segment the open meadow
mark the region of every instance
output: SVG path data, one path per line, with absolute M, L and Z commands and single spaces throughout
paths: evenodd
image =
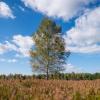
M 96 80 L 76 80 L 78 81 L 72 80 L 51 80 L 35 79 L 0 79 L 0 100 L 100 100 L 100 79 Z

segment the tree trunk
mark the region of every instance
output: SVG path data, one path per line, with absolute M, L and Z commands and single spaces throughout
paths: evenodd
M 48 81 L 49 77 L 48 68 L 47 66 L 46 78 Z

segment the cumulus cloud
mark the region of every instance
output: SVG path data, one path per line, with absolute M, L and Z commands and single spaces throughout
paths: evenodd
M 4 45 L 0 43 L 0 54 L 3 54 L 5 51 L 5 46 Z
M 12 42 L 13 40 L 13 42 L 17 47 L 17 51 L 24 55 L 25 56 L 29 56 L 29 51 L 32 46 L 34 43 L 31 37 L 29 36 L 16 35 L 15 37 L 14 35 Z
M 5 41 L 6 42 L 2 44 L 1 42 L 0 45 L 0 54 L 6 53 L 6 52 L 14 50 L 15 52 L 17 49 L 17 47 L 13 44 L 9 43 L 11 42 Z
M 38 11 L 48 16 L 52 17 L 56 17 L 61 18 L 67 21 L 72 18 L 78 15 L 83 11 L 84 11 L 84 10 L 90 3 L 97 2 L 94 0 L 21 0 L 24 2 L 25 6 L 37 11 Z
M 29 36 L 16 35 L 14 36 L 13 37 L 13 38 L 10 42 L 6 41 L 4 42 L 6 43 L 0 43 L 0 54 L 4 54 L 5 52 L 14 51 L 20 55 L 21 55 L 25 57 L 29 56 L 29 51 L 32 46 L 34 43 L 31 37 Z
M 67 32 L 66 36 L 64 37 L 67 45 L 72 52 L 88 53 L 99 52 L 100 52 L 100 7 L 98 7 L 93 10 L 88 10 L 85 14 L 81 16 L 77 19 L 76 19 L 75 23 L 75 27 L 74 27 L 68 31 Z
M 10 18 L 9 17 L 13 19 L 16 17 L 12 14 L 12 11 L 8 5 L 4 2 L 1 1 L 0 4 L 0 17 L 6 18 Z

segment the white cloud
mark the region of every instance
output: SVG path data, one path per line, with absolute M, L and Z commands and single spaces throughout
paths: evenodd
M 71 72 L 80 73 L 84 71 L 81 69 L 81 68 L 73 66 L 73 65 L 69 63 L 70 64 L 65 65 L 65 73 L 73 73 Z
M 0 54 L 3 54 L 5 52 L 5 48 L 3 44 L 0 43 Z
M 21 6 L 19 6 L 19 9 L 24 12 L 25 10 L 26 9 Z
M 15 63 L 19 60 L 15 59 L 10 59 L 9 58 L 8 63 Z
M 4 2 L 1 1 L 0 4 L 0 17 L 7 18 L 9 17 L 13 19 L 16 17 L 12 14 L 12 11 L 8 5 Z
M 0 62 L 13 63 L 15 63 L 19 61 L 16 59 L 10 59 L 0 58 Z
M 11 42 L 5 41 L 5 43 L 4 44 L 0 43 L 0 54 L 2 54 L 6 52 L 14 50 L 15 52 L 17 49 L 17 47 L 13 44 L 9 43 Z
M 97 2 L 94 0 L 21 0 L 24 2 L 25 6 L 33 9 L 34 10 L 41 12 L 46 15 L 52 17 L 56 17 L 61 18 L 67 21 L 72 18 L 78 15 L 83 11 L 84 11 L 85 7 L 89 4 L 93 2 Z
M 31 37 L 29 36 L 16 35 L 15 37 L 14 35 L 12 42 L 13 40 L 13 43 L 17 46 L 18 50 L 17 48 L 18 52 L 19 52 L 25 56 L 29 56 L 29 51 L 32 46 L 34 43 Z
M 77 19 L 76 19 L 75 23 L 75 27 L 74 27 L 68 31 L 67 32 L 66 36 L 64 37 L 67 45 L 72 52 L 88 53 L 91 53 L 100 52 L 100 7 L 95 8 L 94 10 L 90 10 L 88 11 L 83 15 Z
M 29 55 L 29 51 L 32 46 L 34 43 L 31 37 L 29 36 L 28 36 L 17 35 L 13 36 L 13 38 L 10 42 L 6 41 L 4 42 L 6 43 L 0 43 L 0 54 L 2 54 L 6 52 L 12 51 L 16 51 L 14 52 L 18 53 L 18 55 L 26 57 L 30 56 Z

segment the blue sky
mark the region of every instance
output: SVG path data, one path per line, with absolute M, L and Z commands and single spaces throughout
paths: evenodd
M 29 61 L 29 57 L 28 52 L 31 47 L 34 43 L 31 39 L 31 37 L 33 34 L 37 29 L 42 19 L 46 16 L 50 17 L 53 20 L 62 27 L 62 31 L 66 44 L 66 49 L 68 48 L 71 52 L 71 54 L 68 60 L 68 65 L 66 65 L 66 72 L 89 72 L 91 73 L 100 72 L 100 60 L 99 62 L 100 56 L 100 0 L 70 0 L 40 0 L 1 0 L 0 3 L 0 74 L 8 74 L 13 73 L 13 74 L 17 73 L 22 74 L 32 74 L 32 70 Z

